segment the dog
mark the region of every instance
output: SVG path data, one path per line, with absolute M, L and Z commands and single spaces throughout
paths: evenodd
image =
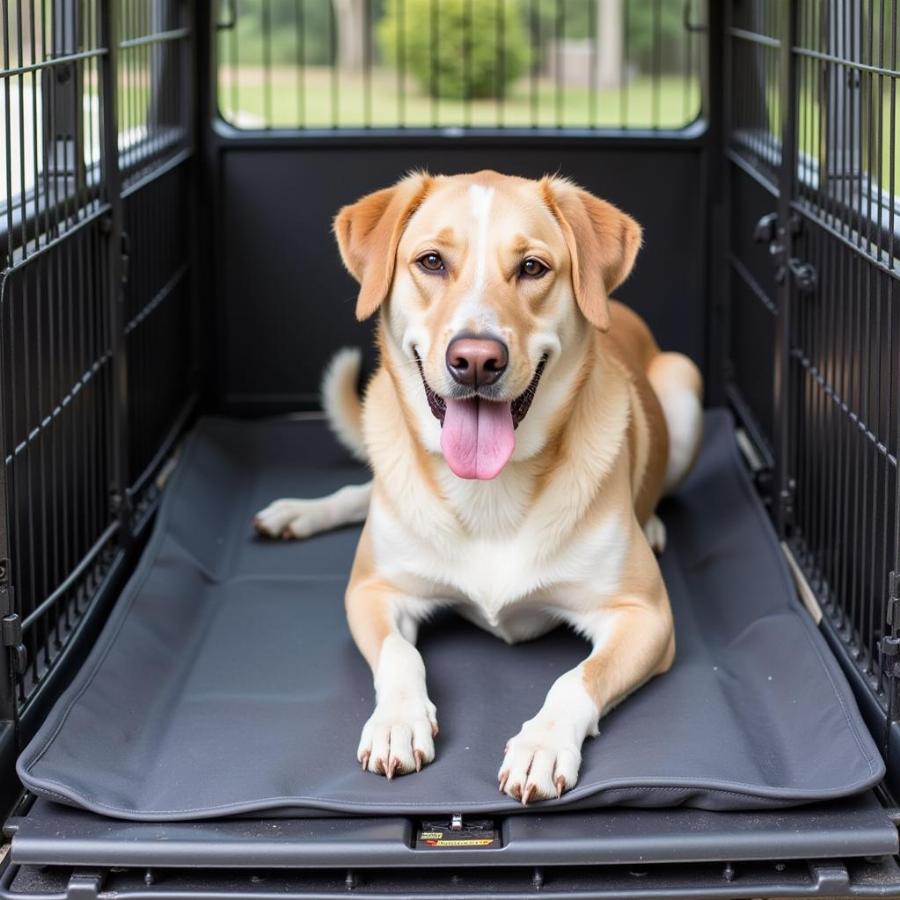
M 256 515 L 255 526 L 262 535 L 300 538 L 349 523 L 364 522 L 345 598 L 351 635 L 373 672 L 376 704 L 362 731 L 356 757 L 364 769 L 388 778 L 417 771 L 434 759 L 438 723 L 416 641 L 418 626 L 439 608 L 450 607 L 506 642 L 529 641 L 565 622 L 591 643 L 583 663 L 557 677 L 539 709 L 508 742 L 499 770 L 499 789 L 522 804 L 559 797 L 577 783 L 583 743 L 610 709 L 674 662 L 673 616 L 655 554 L 664 548 L 665 528 L 654 512 L 660 498 L 678 486 L 695 461 L 702 433 L 702 378 L 695 364 L 681 353 L 661 352 L 645 322 L 609 295 L 630 274 L 642 241 L 641 228 L 630 216 L 559 176 L 533 180 L 486 172 L 440 177 L 417 172 L 340 210 L 333 225 L 343 263 L 360 285 L 355 314 L 361 322 L 376 314 L 379 363 L 361 401 L 357 392 L 360 352 L 344 349 L 332 360 L 323 380 L 323 405 L 336 436 L 372 469 L 373 480 L 315 500 L 278 500 Z

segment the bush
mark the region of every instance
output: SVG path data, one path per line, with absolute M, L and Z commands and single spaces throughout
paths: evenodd
M 684 12 L 682 4 L 669 1 L 656 5 L 646 0 L 629 4 L 628 28 L 626 38 L 630 59 L 641 72 L 650 73 L 653 69 L 657 37 L 658 41 L 661 71 L 682 71 L 686 63 L 687 46 L 683 21 Z
M 378 23 L 378 39 L 384 59 L 395 67 L 404 65 L 429 95 L 447 99 L 484 98 L 502 96 L 508 84 L 526 72 L 529 64 L 529 37 L 524 27 L 521 0 L 443 0 L 438 4 L 428 0 L 389 0 L 383 19 Z M 436 11 L 436 20 L 432 21 L 432 10 Z

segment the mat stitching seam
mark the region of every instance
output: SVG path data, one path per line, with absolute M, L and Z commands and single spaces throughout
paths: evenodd
M 701 791 L 705 794 L 750 799 L 769 799 L 768 795 L 762 792 L 729 790 L 724 788 L 712 788 L 705 784 L 691 782 L 683 785 L 661 784 L 642 784 L 610 785 L 599 790 L 595 788 L 580 790 L 576 788 L 566 794 L 566 800 L 553 802 L 554 807 L 564 806 L 586 797 L 609 793 L 632 791 L 648 791 L 673 793 L 680 792 Z M 150 815 L 163 816 L 230 810 L 234 813 L 266 809 L 277 803 L 289 806 L 301 806 L 305 802 L 310 802 L 313 808 L 326 808 L 323 802 L 343 811 L 345 801 L 316 797 L 283 795 L 240 803 L 219 804 L 214 806 L 186 807 L 170 810 L 154 810 Z M 45 787 L 46 793 L 61 801 L 70 802 L 74 799 L 85 802 L 98 810 L 134 814 L 135 810 L 92 801 L 88 795 L 73 791 L 69 794 L 60 794 Z M 851 789 L 869 785 L 868 780 L 854 784 L 838 793 L 827 794 L 803 790 L 793 791 L 792 798 L 799 799 L 811 796 L 824 799 L 844 797 Z M 357 805 L 378 808 L 410 808 L 409 802 L 373 801 L 353 801 Z M 494 804 L 472 801 L 465 801 L 455 804 L 453 808 L 486 810 L 492 808 Z M 48 779 L 46 784 L 59 784 Z M 780 796 L 789 796 L 787 791 Z

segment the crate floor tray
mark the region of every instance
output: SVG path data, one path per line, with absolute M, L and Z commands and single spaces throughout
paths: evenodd
M 497 792 L 496 775 L 505 741 L 536 711 L 554 678 L 585 656 L 585 643 L 562 629 L 532 643 L 510 647 L 451 615 L 424 629 L 420 642 L 442 728 L 436 761 L 421 773 L 389 781 L 359 770 L 354 750 L 373 701 L 370 677 L 348 634 L 341 601 L 358 533 L 352 528 L 297 544 L 254 539 L 249 524 L 253 512 L 278 496 L 314 496 L 366 477 L 335 446 L 321 420 L 285 420 L 254 423 L 207 418 L 199 423 L 168 486 L 148 549 L 86 664 L 18 762 L 24 784 L 39 795 L 108 815 L 135 820 L 187 820 L 243 813 L 393 814 L 514 813 L 522 808 Z M 780 550 L 738 457 L 730 417 L 715 411 L 707 415 L 704 447 L 697 467 L 679 494 L 662 510 L 670 541 L 662 564 L 677 620 L 678 659 L 670 672 L 647 685 L 602 721 L 600 736 L 587 744 L 576 789 L 530 811 L 620 805 L 663 807 L 685 805 L 714 810 L 758 809 L 833 799 L 864 790 L 880 780 L 884 767 L 825 643 L 797 601 Z
M 12 835 L 12 861 L 21 865 L 177 868 L 185 867 L 224 868 L 432 867 L 436 864 L 530 866 L 618 865 L 893 856 L 898 850 L 898 831 L 871 791 L 851 798 L 787 809 L 746 812 L 713 812 L 682 807 L 657 810 L 615 808 L 552 814 L 513 815 L 495 820 L 498 835 L 489 847 L 444 846 L 437 849 L 424 847 L 417 840 L 423 821 L 406 817 L 263 819 L 239 817 L 198 822 L 112 822 L 109 818 L 39 799 L 25 815 L 6 821 L 5 830 Z

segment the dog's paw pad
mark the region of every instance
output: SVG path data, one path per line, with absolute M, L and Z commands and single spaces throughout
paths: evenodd
M 570 736 L 571 729 L 561 728 L 550 722 L 545 724 L 537 719 L 525 724 L 519 734 L 510 740 L 498 775 L 499 789 L 503 793 L 526 806 L 536 801 L 557 798 L 576 784 L 581 761 L 580 747 Z
M 357 753 L 357 759 L 364 770 L 385 776 L 390 780 L 397 776 L 419 771 L 435 758 L 434 737 L 438 731 L 434 706 L 427 700 L 421 701 L 379 704 L 364 727 Z

